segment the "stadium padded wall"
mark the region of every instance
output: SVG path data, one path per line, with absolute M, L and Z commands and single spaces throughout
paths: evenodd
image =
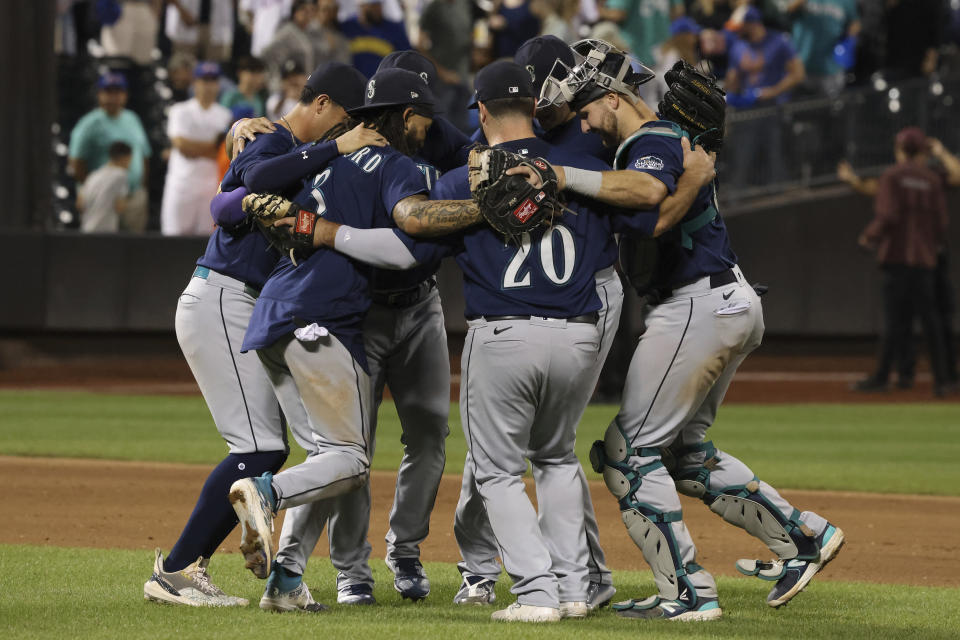
M 0 231 L 0 273 L 6 273 L 7 302 L 0 306 L 0 330 L 121 332 L 126 331 L 172 332 L 176 302 L 205 246 L 206 238 L 167 238 L 156 235 L 85 235 L 73 232 Z M 857 237 L 871 215 L 871 201 L 847 194 L 806 202 L 797 201 L 726 218 L 740 263 L 749 281 L 770 286 L 770 293 L 762 299 L 768 335 L 827 336 L 860 336 L 876 334 L 880 327 L 880 274 L 872 255 L 857 248 Z M 449 260 L 439 274 L 448 331 L 465 331 L 460 272 Z M 955 292 L 960 288 L 960 256 L 954 256 L 951 266 Z M 950 229 L 949 245 L 960 251 L 960 222 Z M 951 212 L 960 205 L 960 194 L 951 194 Z

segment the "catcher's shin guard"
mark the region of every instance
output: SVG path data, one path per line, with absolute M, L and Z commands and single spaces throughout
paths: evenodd
M 699 498 L 726 521 L 745 530 L 762 541 L 781 559 L 815 560 L 819 555 L 819 548 L 816 542 L 816 534 L 800 520 L 800 512 L 794 509 L 789 515 L 784 514 L 777 506 L 762 493 L 760 480 L 755 476 L 746 484 L 711 488 L 711 473 L 720 463 L 720 456 L 710 441 L 672 451 L 678 460 L 693 452 L 702 451 L 704 455 L 702 466 L 675 470 L 672 472 L 678 492 L 689 496 Z
M 678 600 L 691 607 L 697 604 L 697 590 L 688 575 L 703 570 L 696 562 L 683 563 L 677 539 L 670 523 L 682 521 L 682 513 L 678 511 L 666 512 L 636 500 L 634 494 L 643 484 L 643 476 L 663 466 L 660 460 L 660 450 L 655 448 L 631 448 L 615 420 L 607 429 L 604 441 L 595 441 L 590 455 L 591 463 L 595 471 L 602 472 L 607 487 L 619 501 L 622 519 L 631 538 L 640 549 L 644 558 L 651 567 L 660 596 L 666 600 Z M 630 463 L 631 456 L 656 457 L 655 461 L 643 466 Z

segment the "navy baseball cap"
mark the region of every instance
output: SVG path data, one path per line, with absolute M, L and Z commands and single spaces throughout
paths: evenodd
M 413 50 L 402 50 L 393 52 L 384 57 L 380 63 L 377 71 L 379 72 L 388 69 L 404 69 L 418 74 L 425 81 L 432 91 L 436 88 L 437 69 L 433 62 L 418 52 Z
M 350 65 L 339 62 L 329 62 L 321 65 L 314 70 L 307 79 L 304 85 L 314 91 L 317 95 L 326 94 L 335 102 L 348 111 L 362 105 L 366 80 L 362 73 Z
M 529 71 L 511 60 L 498 60 L 482 68 L 476 75 L 474 84 L 475 88 L 474 98 L 468 108 L 477 108 L 478 103 L 501 98 L 536 98 Z
M 194 70 L 194 78 L 218 79 L 221 74 L 221 68 L 216 62 L 208 61 L 202 61 L 197 63 Z
M 115 72 L 106 72 L 99 77 L 97 85 L 98 89 L 104 90 L 113 89 L 121 89 L 126 90 L 128 86 L 126 78 L 123 74 Z
M 379 71 L 372 76 L 366 85 L 366 90 L 363 105 L 347 111 L 352 115 L 361 115 L 368 111 L 386 107 L 410 105 L 421 115 L 433 117 L 435 106 L 434 96 L 427 83 L 418 73 L 404 69 L 394 68 Z
M 742 21 L 743 23 L 754 22 L 762 22 L 762 13 L 757 7 L 753 6 L 749 6 L 746 10 L 743 16 Z
M 558 60 L 571 68 L 575 65 L 574 55 L 570 46 L 558 37 L 550 35 L 533 37 L 522 44 L 514 56 L 514 62 L 526 69 L 530 75 L 534 91 L 538 96 L 545 80 L 554 68 L 555 64 Z

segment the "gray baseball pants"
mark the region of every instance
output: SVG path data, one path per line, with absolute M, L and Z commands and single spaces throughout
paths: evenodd
M 482 501 L 476 488 L 471 455 L 469 451 L 465 462 L 460 495 L 455 515 L 454 530 L 462 559 L 458 566 L 462 574 L 479 576 L 496 581 L 500 573 L 500 566 L 497 560 L 499 550 Z M 619 276 L 613 266 L 596 273 L 597 290 L 602 306 L 597 326 L 599 333 L 599 348 L 588 375 L 591 392 L 595 388 L 605 361 L 617 332 L 624 296 L 622 284 Z M 599 530 L 586 477 L 581 466 L 578 474 L 582 487 L 585 532 L 588 548 L 589 581 L 604 584 L 612 584 L 611 572 L 605 564 L 605 556 L 599 542 Z

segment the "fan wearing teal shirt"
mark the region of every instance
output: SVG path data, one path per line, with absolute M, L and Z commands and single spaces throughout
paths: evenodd
M 860 25 L 856 0 L 802 0 L 790 6 L 793 22 L 792 37 L 797 53 L 805 68 L 809 83 L 816 89 L 831 95 L 836 95 L 844 85 L 842 61 L 852 65 L 853 59 L 852 54 L 861 25 Z M 835 53 L 835 49 L 839 49 L 841 53 Z
M 645 64 L 652 65 L 654 61 L 654 49 L 670 37 L 670 29 L 671 21 L 685 13 L 685 6 L 683 0 L 607 0 L 606 9 L 601 9 L 601 17 L 619 23 L 621 34 L 632 55 Z

